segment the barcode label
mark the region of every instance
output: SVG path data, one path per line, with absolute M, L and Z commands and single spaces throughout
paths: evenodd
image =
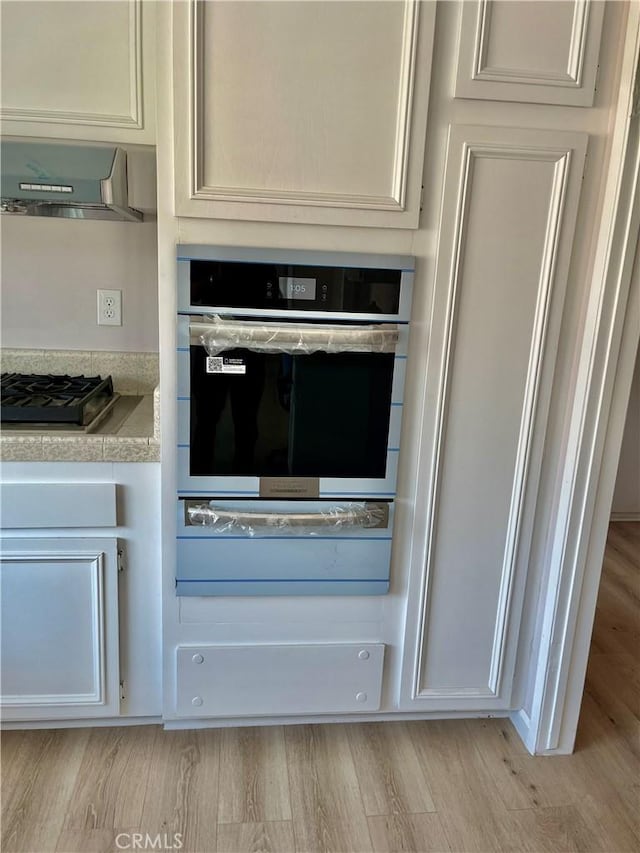
M 212 374 L 246 374 L 246 366 L 242 359 L 230 359 L 226 360 L 222 357 L 206 357 L 206 372 Z

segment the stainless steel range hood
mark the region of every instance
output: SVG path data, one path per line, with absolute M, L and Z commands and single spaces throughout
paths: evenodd
M 142 221 L 143 213 L 128 206 L 127 155 L 122 148 L 111 146 L 92 146 L 3 140 L 0 145 L 1 193 L 0 209 L 2 213 L 80 219 L 98 219 L 128 221 Z

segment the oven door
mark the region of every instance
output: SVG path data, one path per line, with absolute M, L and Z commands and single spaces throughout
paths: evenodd
M 210 346 L 209 319 L 179 316 L 178 351 L 179 494 L 192 496 L 202 494 L 271 498 L 392 497 L 395 493 L 408 329 L 406 325 L 384 324 L 367 328 L 354 324 L 326 329 L 319 325 L 287 323 L 267 324 L 253 321 L 221 320 L 216 327 L 215 347 Z M 323 334 L 331 337 L 323 343 Z

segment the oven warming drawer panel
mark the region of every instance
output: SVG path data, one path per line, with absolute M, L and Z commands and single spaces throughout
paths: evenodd
M 329 523 L 313 527 L 288 526 L 284 529 L 252 528 L 245 524 L 236 525 L 216 522 L 214 527 L 189 523 L 185 508 L 199 502 L 178 500 L 178 517 L 176 593 L 183 596 L 346 595 L 380 595 L 388 593 L 389 585 L 394 503 L 348 503 L 341 505 L 331 502 L 227 502 L 226 509 L 243 520 L 242 512 L 282 513 L 285 508 L 290 512 L 316 514 Z M 331 513 L 360 512 L 359 507 L 364 507 L 365 514 L 383 512 L 377 527 L 361 526 L 356 515 L 354 524 L 336 525 Z M 225 511 L 216 502 L 212 501 L 218 514 Z
M 343 538 L 252 538 L 233 540 L 220 538 L 214 542 L 202 538 L 178 539 L 178 564 L 176 592 L 182 596 L 346 595 L 375 595 L 388 593 L 391 552 L 391 540 Z
M 236 646 L 205 645 L 179 646 L 176 651 L 177 682 L 176 713 L 182 717 L 233 717 L 356 712 L 369 712 L 379 710 L 383 669 L 384 645 L 377 643 L 358 644 L 258 645 Z

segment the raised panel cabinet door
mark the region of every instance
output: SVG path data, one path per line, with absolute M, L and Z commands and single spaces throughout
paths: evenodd
M 3 720 L 40 720 L 110 717 L 119 715 L 120 690 L 119 685 L 117 539 L 48 538 L 14 539 L 4 538 L 0 558 L 1 632 L 0 704 Z
M 418 223 L 435 9 L 435 3 L 401 0 L 328 3 L 302 0 L 283 3 L 190 1 L 174 4 L 174 91 L 177 215 L 277 221 L 415 228 Z
M 415 565 L 410 591 L 403 678 L 403 695 L 407 705 L 465 710 L 509 707 L 518 625 L 519 602 L 528 566 L 528 533 L 533 515 L 562 312 L 587 143 L 586 134 L 454 125 L 450 130 L 437 268 L 433 327 L 428 369 L 438 387 L 433 409 L 425 414 L 424 445 L 430 449 L 427 565 Z
M 0 115 L 5 135 L 153 144 L 155 140 L 154 92 L 155 88 L 155 4 L 139 0 L 31 0 L 3 3 L 1 36 L 2 68 Z
M 549 2 L 534 0 L 470 0 L 463 2 L 455 97 L 575 106 L 591 106 L 594 100 L 604 9 L 604 3 L 599 0 L 556 0 Z

